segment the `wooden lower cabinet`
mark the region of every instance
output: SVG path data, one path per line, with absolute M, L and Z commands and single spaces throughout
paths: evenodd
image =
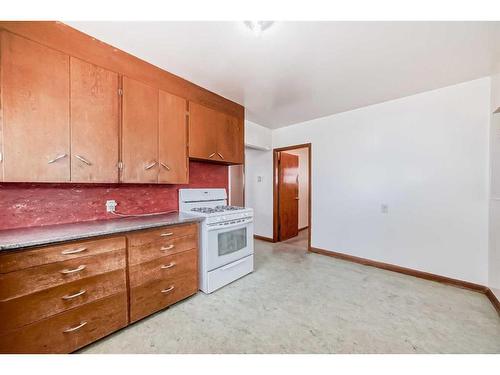
M 114 271 L 99 275 L 74 281 L 66 284 L 47 289 L 21 297 L 0 302 L 0 333 L 21 327 L 35 321 L 46 318 L 73 308 L 105 298 L 117 293 L 123 293 L 127 291 L 126 284 L 126 269 L 120 269 Z
M 198 289 L 198 224 L 185 224 L 128 233 L 122 235 L 11 252 L 0 253 L 0 353 L 70 353 L 138 320 L 196 293 Z
M 171 280 L 185 277 L 187 275 L 197 274 L 198 265 L 197 258 L 198 256 L 196 247 L 191 250 L 180 253 L 163 257 L 147 262 L 129 267 L 129 284 L 131 289 L 155 280 L 163 279 L 167 280 Z
M 198 276 L 193 274 L 189 274 L 184 277 L 171 279 L 167 277 L 154 280 L 135 288 L 132 288 L 130 292 L 130 321 L 134 322 L 160 310 L 183 299 L 196 293 L 198 289 Z
M 70 353 L 127 325 L 127 294 L 123 292 L 107 298 L 99 300 L 23 327 L 18 330 L 10 332 L 0 337 L 0 353 Z
M 129 276 L 130 298 L 130 321 L 134 322 L 162 309 L 191 295 L 196 293 L 198 289 L 198 240 L 197 225 L 190 224 L 178 227 L 170 231 L 155 230 L 144 233 L 129 236 Z M 164 239 L 158 240 L 162 234 L 168 234 Z

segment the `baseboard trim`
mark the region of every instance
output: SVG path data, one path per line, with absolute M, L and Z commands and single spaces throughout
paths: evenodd
M 488 289 L 485 294 L 489 299 L 497 311 L 497 312 L 500 317 L 500 302 L 496 296 L 491 289 L 488 288 Z
M 309 228 L 309 226 L 304 226 L 306 227 L 300 228 L 298 230 L 299 232 L 305 230 Z
M 254 239 L 260 240 L 268 242 L 274 243 L 274 240 L 271 238 L 263 236 L 257 235 L 254 234 Z
M 337 252 L 311 247 L 309 251 L 316 253 L 344 260 L 364 265 L 378 268 L 424 279 L 458 287 L 482 293 L 488 295 L 488 291 L 493 294 L 487 286 L 482 285 L 448 277 L 399 266 L 387 263 L 381 262 Z

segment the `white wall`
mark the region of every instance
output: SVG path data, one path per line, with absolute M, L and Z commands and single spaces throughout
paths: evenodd
M 297 155 L 299 158 L 298 178 L 299 188 L 299 195 L 298 218 L 298 226 L 300 230 L 308 226 L 308 159 L 308 148 L 300 148 L 286 151 L 286 153 Z
M 489 264 L 489 279 L 488 284 L 490 288 L 500 300 L 500 113 L 496 113 L 491 115 L 490 140 L 490 220 L 489 227 L 490 225 Z M 491 112 L 496 111 L 500 106 L 500 73 L 492 77 L 491 86 Z
M 491 106 L 492 112 L 497 110 L 500 109 L 500 73 L 491 77 Z
M 272 173 L 273 157 L 271 149 L 272 141 L 272 137 L 271 130 L 245 120 L 245 144 L 269 150 L 265 151 L 245 147 L 245 206 L 250 207 L 254 209 L 254 230 L 255 234 L 269 238 L 273 238 L 273 180 Z
M 246 120 L 245 123 L 245 146 L 252 148 L 265 149 L 270 150 L 272 145 L 272 130 L 262 126 Z
M 488 281 L 488 139 L 490 104 L 490 78 L 476 80 L 275 130 L 272 135 L 274 148 L 312 142 L 312 246 L 398 265 L 485 285 Z M 272 216 L 272 185 L 259 192 L 259 199 L 268 203 L 262 205 Z M 260 231 L 272 233 L 272 221 L 261 223 Z M 381 213 L 381 204 L 388 204 L 388 214 Z M 265 162 L 272 171 L 271 157 Z

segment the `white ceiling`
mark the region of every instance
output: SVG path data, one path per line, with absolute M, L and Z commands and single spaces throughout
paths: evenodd
M 492 73 L 494 64 L 500 60 L 500 22 L 277 22 L 260 36 L 256 36 L 240 22 L 66 22 L 71 26 L 245 106 L 247 119 L 270 128 L 276 128 L 397 98 L 485 76 Z

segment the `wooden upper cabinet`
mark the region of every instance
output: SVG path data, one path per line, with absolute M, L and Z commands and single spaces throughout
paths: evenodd
M 239 120 L 235 117 L 206 107 L 190 101 L 189 106 L 189 157 L 197 159 L 202 159 L 233 164 L 239 164 L 243 163 L 243 127 Z
M 143 83 L 123 76 L 122 133 L 122 155 L 123 167 L 121 181 L 129 183 L 154 183 L 158 182 L 159 163 L 158 162 L 158 100 L 159 90 Z
M 125 53 L 58 23 L 44 22 L 0 22 L 0 181 L 13 182 L 152 183 L 188 183 L 189 158 L 228 164 L 243 164 L 243 107 Z M 124 90 L 121 97 L 118 91 L 120 86 Z
M 217 140 L 216 125 L 220 120 L 221 113 L 193 102 L 189 102 L 189 156 L 192 158 L 201 159 L 216 160 L 217 146 Z
M 224 114 L 222 120 L 217 125 L 217 156 L 224 161 L 237 164 L 244 164 L 244 152 L 243 147 L 244 143 L 243 134 L 244 134 L 242 125 L 236 117 Z
M 187 118 L 186 114 L 187 108 L 187 101 L 180 97 L 159 90 L 159 169 L 158 182 L 163 183 L 188 183 L 187 134 Z
M 118 74 L 104 69 L 72 57 L 70 61 L 71 103 L 71 182 L 99 182 L 103 183 L 118 182 L 119 105 L 118 88 Z
M 69 80 L 69 56 L 18 36 L 5 32 L 1 32 L 1 89 L 2 93 L 4 157 L 3 155 L 4 181 L 39 182 L 62 182 L 70 180 L 70 167 Z

